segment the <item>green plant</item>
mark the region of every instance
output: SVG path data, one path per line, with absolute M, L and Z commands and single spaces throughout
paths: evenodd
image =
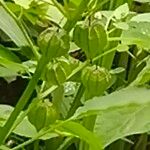
M 149 83 L 150 79 L 149 75 L 150 25 L 150 14 L 147 12 L 140 14 L 133 12 L 136 6 L 132 0 L 117 0 L 113 1 L 105 0 L 69 0 L 71 1 L 42 0 L 6 1 L 0 0 L 0 38 L 1 43 L 0 48 L 0 77 L 11 82 L 15 77 L 19 76 L 26 79 L 28 84 L 15 107 L 2 104 L 0 106 L 0 149 L 4 150 L 9 149 L 41 149 L 64 150 L 74 149 L 85 150 L 93 150 L 114 149 L 125 150 L 134 148 L 136 150 L 144 150 L 148 147 L 149 117 L 150 104 Z M 87 59 L 83 62 L 70 56 L 70 51 L 76 55 L 76 49 L 80 49 Z M 15 140 L 19 139 L 15 147 L 10 145 L 6 142 L 10 140 L 13 132 L 15 135 Z M 138 138 L 133 134 L 140 134 L 142 135 Z M 149 6 L 148 0 L 145 3 Z M 43 144 L 39 143 L 43 140 Z

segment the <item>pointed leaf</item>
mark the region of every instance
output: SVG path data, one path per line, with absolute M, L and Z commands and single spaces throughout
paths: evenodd
M 70 122 L 63 123 L 62 128 L 62 130 L 69 133 L 74 136 L 79 138 L 85 141 L 89 144 L 91 149 L 94 150 L 102 150 L 101 140 L 99 137 L 98 139 L 96 135 L 95 137 L 95 134 L 88 130 L 80 124 L 72 121 L 68 121 Z
M 7 34 L 16 45 L 20 47 L 23 46 L 25 46 L 29 45 L 28 42 L 25 37 L 17 23 L 12 17 L 12 15 L 11 17 L 1 5 L 0 8 L 0 29 Z

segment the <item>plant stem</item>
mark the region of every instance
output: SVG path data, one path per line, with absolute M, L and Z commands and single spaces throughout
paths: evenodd
M 40 100 L 41 99 L 46 97 L 47 96 L 56 89 L 58 88 L 58 85 L 54 85 L 42 93 L 40 94 L 39 95 Z
M 27 87 L 24 92 L 20 98 L 18 103 L 17 104 L 15 108 L 9 117 L 3 128 L 0 131 L 0 145 L 2 145 L 4 141 L 7 137 L 9 134 L 16 119 L 20 113 L 23 108 L 24 108 L 28 101 L 31 95 L 34 90 L 37 83 L 40 77 L 43 70 L 43 69 L 48 62 L 49 60 L 46 55 L 46 52 L 41 58 L 38 63 L 36 70 L 32 78 L 27 86 Z M 80 17 L 79 17 L 84 11 L 87 5 L 88 1 L 89 0 L 83 0 L 79 6 L 73 19 L 74 19 L 72 23 L 70 25 L 70 20 L 67 21 L 64 27 L 64 28 L 68 33 L 76 23 Z M 14 19 L 18 25 L 21 29 L 31 46 L 32 50 L 34 50 L 34 47 L 28 35 L 24 29 L 22 25 L 17 19 L 15 15 L 9 10 L 4 2 L 0 1 L 0 3 L 4 8 Z M 35 51 L 34 53 L 36 53 Z
M 75 13 L 74 17 L 73 17 L 67 21 L 63 28 L 68 32 L 70 32 L 72 28 L 73 28 L 76 23 L 82 16 L 81 16 L 86 9 L 87 7 L 87 3 L 88 5 L 89 0 L 82 0 L 76 12 Z
M 41 74 L 44 66 L 45 66 L 46 63 L 47 65 L 47 60 L 46 60 L 44 55 L 43 55 L 40 60 L 38 64 L 35 72 L 32 78 L 27 86 L 27 87 L 24 92 L 20 98 L 18 103 L 17 104 L 15 108 L 9 117 L 6 123 L 2 129 L 1 131 L 0 129 L 0 145 L 2 144 L 9 134 L 9 132 L 11 129 L 13 125 L 13 124 L 20 113 L 27 103 L 32 93 L 33 92 Z
M 59 150 L 66 150 L 75 140 L 75 138 L 73 137 L 69 137 L 65 139 L 63 143 L 64 144 L 62 144 L 56 149 Z
M 93 58 L 92 62 L 94 62 L 101 58 L 102 57 L 107 55 L 111 53 L 116 51 L 117 47 L 117 46 L 105 52 L 94 58 Z
M 39 140 L 36 140 L 34 143 L 34 150 L 39 150 Z
M 46 134 L 54 130 L 62 125 L 68 121 L 69 121 L 69 119 L 64 121 L 63 121 L 59 123 L 54 126 L 53 126 L 47 130 L 43 130 L 37 133 L 37 135 L 31 139 L 30 139 L 23 143 L 13 148 L 12 149 L 12 150 L 16 150 L 21 148 L 29 144 L 30 144 L 36 140 L 39 139 Z
M 75 112 L 78 107 L 81 106 L 82 102 L 81 104 L 81 100 L 80 102 L 82 96 L 84 92 L 84 88 L 85 89 L 83 85 L 81 84 L 76 95 L 72 104 L 71 105 L 70 111 L 69 109 L 66 119 L 67 118 L 68 118 L 72 116 Z

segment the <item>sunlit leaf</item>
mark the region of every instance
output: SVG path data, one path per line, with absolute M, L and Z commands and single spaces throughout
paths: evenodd
M 12 52 L 6 48 L 4 46 L 0 45 L 0 57 L 10 60 L 16 62 L 20 62 L 20 59 L 17 57 L 19 56 L 17 56 Z
M 76 137 L 81 139 L 87 142 L 90 146 L 91 150 L 102 150 L 101 139 L 96 137 L 98 136 L 95 135 L 95 134 L 88 130 L 80 124 L 72 121 L 68 121 L 70 122 L 63 123 L 63 125 L 61 127 L 62 131 L 68 132 L 69 133 Z
M 133 17 L 132 17 L 131 21 L 140 22 L 150 22 L 150 13 L 142 13 L 144 14 L 139 14 Z
M 120 19 L 126 17 L 129 13 L 129 8 L 127 3 L 124 4 L 120 6 L 114 11 L 113 15 L 114 15 L 116 19 Z
M 0 7 L 0 29 L 4 31 L 2 32 L 5 32 L 17 46 L 21 47 L 22 46 L 28 46 L 29 44 L 20 28 L 16 22 L 8 13 L 8 11 L 7 13 L 5 9 L 4 11 L 4 7 L 3 9 L 1 5 Z
M 14 0 L 15 3 L 23 7 L 23 8 L 28 9 L 33 0 Z
M 149 45 L 150 37 L 150 23 L 142 22 L 139 23 L 135 22 L 130 22 L 129 25 L 129 29 L 125 31 L 124 30 L 121 37 L 122 39 L 122 43 L 126 45 L 134 45 L 134 44 L 141 48 L 148 49 L 146 50 L 150 49 L 150 43 Z
M 94 129 L 95 132 L 98 136 L 103 137 L 103 146 L 105 146 L 120 138 L 122 138 L 128 135 L 143 133 L 144 133 L 150 130 L 150 115 L 149 117 L 150 109 L 150 90 L 144 87 L 139 88 L 137 87 L 128 87 L 128 88 L 118 91 L 106 96 L 93 98 L 89 101 L 86 102 L 84 106 L 79 108 L 76 112 L 73 118 L 79 118 L 90 115 L 94 114 L 98 114 Z

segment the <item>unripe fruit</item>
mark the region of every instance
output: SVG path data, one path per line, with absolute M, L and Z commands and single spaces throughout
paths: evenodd
M 110 73 L 104 68 L 102 68 L 98 66 L 94 65 L 95 66 L 89 66 L 83 69 L 81 78 L 82 80 L 82 82 L 85 87 L 85 98 L 86 100 L 91 98 L 95 96 L 99 96 L 103 94 L 104 92 L 109 86 L 111 82 L 111 78 L 112 80 Z
M 42 53 L 45 54 L 48 59 L 51 60 L 54 58 L 62 56 L 66 54 L 67 54 L 68 51 L 70 47 L 69 41 L 69 37 L 65 31 L 62 31 L 58 32 L 53 29 L 48 29 L 41 33 L 41 34 L 38 39 L 38 44 Z
M 101 24 L 97 23 L 96 23 L 89 26 L 81 25 L 77 25 L 74 30 L 73 37 L 73 39 L 77 46 L 81 48 L 85 53 L 88 59 L 91 59 L 100 54 L 103 53 L 105 47 L 107 43 L 107 36 L 103 26 Z
M 36 107 L 35 107 L 29 112 L 28 117 L 29 121 L 36 127 L 37 131 L 41 130 L 42 128 L 47 127 L 51 124 L 52 124 L 58 119 L 58 115 L 56 110 L 52 103 L 50 102 L 48 101 L 50 100 L 45 99 L 47 100 L 41 101 L 39 102 Z
M 60 59 L 59 57 L 56 61 L 55 59 L 55 62 L 50 62 L 45 69 L 45 71 L 43 77 L 46 82 L 47 80 L 47 82 L 49 86 L 56 85 L 60 85 L 66 81 L 67 75 L 68 77 L 71 72 L 71 68 L 70 64 L 68 60 L 62 57 Z

